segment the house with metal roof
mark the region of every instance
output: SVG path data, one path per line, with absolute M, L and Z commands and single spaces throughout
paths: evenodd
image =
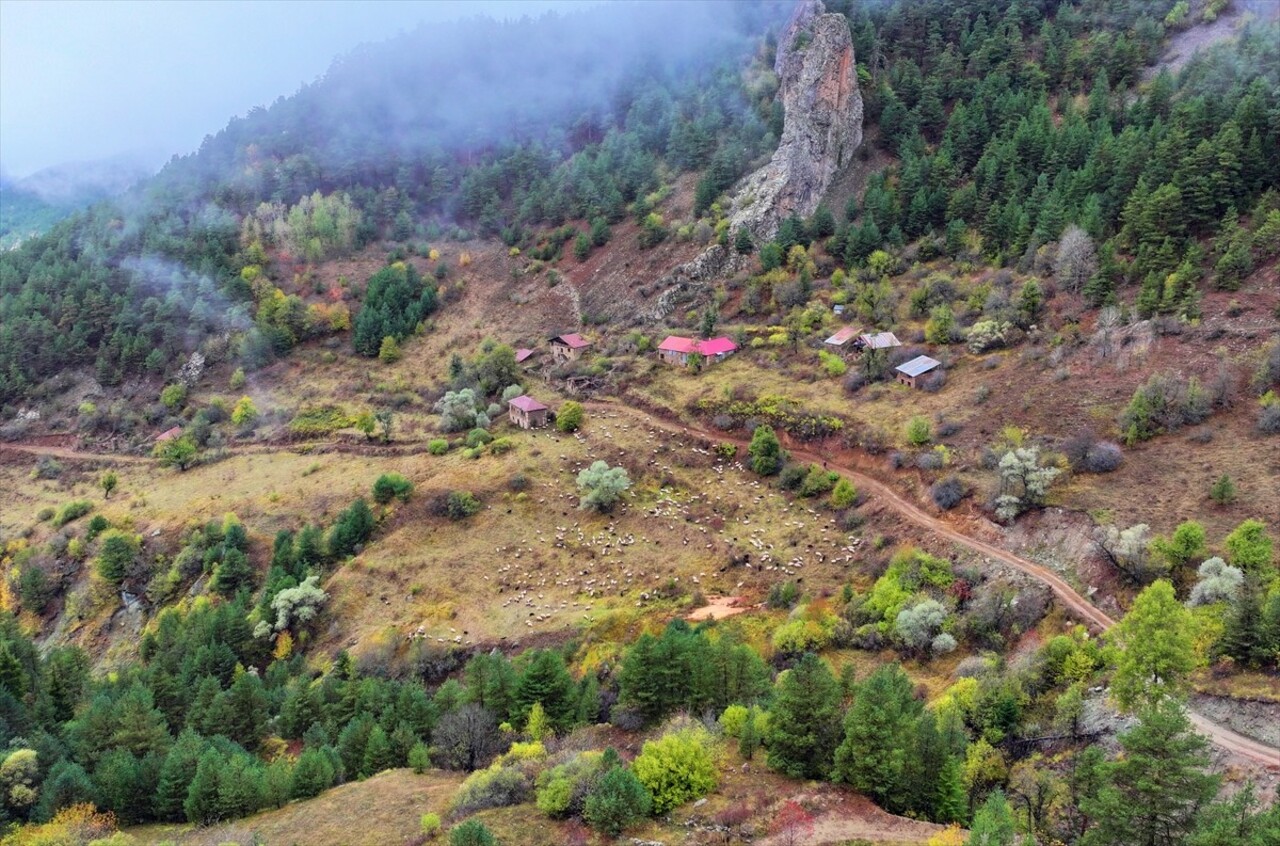
M 535 355 L 535 350 L 528 348 L 519 348 L 515 350 L 515 360 L 517 364 L 523 363 Z
M 919 387 L 919 378 L 933 371 L 940 366 L 940 362 L 928 356 L 920 355 L 895 368 L 895 375 L 898 382 L 913 388 Z
M 723 360 L 738 350 L 737 344 L 727 337 L 721 337 L 700 341 L 678 336 L 668 336 L 657 348 L 659 359 L 665 363 L 683 366 L 687 364 L 692 356 L 700 356 L 704 365 Z

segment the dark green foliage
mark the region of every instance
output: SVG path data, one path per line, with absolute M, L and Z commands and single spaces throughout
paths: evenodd
M 587 797 L 583 813 L 584 820 L 594 829 L 611 837 L 618 837 L 623 831 L 649 814 L 653 799 L 648 790 L 630 770 L 621 766 L 614 766 L 607 771 Z
M 826 663 L 812 653 L 806 653 L 796 665 L 779 679 L 770 713 L 767 741 L 769 767 L 793 778 L 824 779 L 830 774 L 840 734 L 841 696 L 839 684 Z
M 449 846 L 499 846 L 498 842 L 484 824 L 477 820 L 469 819 L 452 828 L 450 831 L 448 840 Z
M 349 507 L 341 513 L 329 534 L 327 543 L 329 556 L 336 559 L 341 559 L 352 555 L 367 542 L 372 534 L 375 524 L 373 515 L 364 499 L 360 497 Z
M 536 650 L 528 655 L 529 662 L 521 675 L 515 694 L 515 709 L 521 720 L 527 719 L 528 714 L 534 703 L 541 703 L 552 728 L 558 732 L 566 732 L 573 724 L 577 715 L 576 688 L 560 653 L 550 650 Z
M 356 352 L 369 357 L 378 356 L 384 337 L 390 337 L 400 342 L 410 335 L 421 322 L 436 309 L 436 286 L 423 280 L 411 264 L 399 262 L 381 269 L 369 279 L 361 309 L 355 320 L 353 330 L 353 342 Z
M 914 698 L 912 684 L 899 665 L 882 665 L 864 682 L 859 685 L 844 724 L 844 739 L 835 753 L 834 777 L 853 786 L 897 814 L 908 809 L 911 786 L 907 781 L 911 761 L 916 756 L 915 743 L 922 707 Z
M 104 580 L 118 585 L 125 577 L 130 568 L 135 564 L 140 548 L 137 536 L 113 530 L 106 533 L 101 540 L 97 562 L 97 570 Z
M 700 632 L 690 629 L 684 621 L 678 620 L 668 625 L 661 636 L 641 635 L 624 656 L 619 679 L 621 703 L 635 711 L 645 723 L 654 722 L 679 709 L 719 711 L 731 704 L 757 702 L 767 695 L 769 684 L 768 669 L 755 651 L 727 633 L 713 642 Z
M 1208 760 L 1205 750 L 1207 742 L 1194 731 L 1180 703 L 1169 697 L 1140 713 L 1138 725 L 1118 737 L 1125 755 L 1104 768 L 1104 782 L 1099 792 L 1083 803 L 1083 809 L 1097 824 L 1081 841 L 1089 846 L 1119 846 L 1123 844 L 1167 846 L 1184 843 L 1218 789 L 1219 778 L 1206 772 Z

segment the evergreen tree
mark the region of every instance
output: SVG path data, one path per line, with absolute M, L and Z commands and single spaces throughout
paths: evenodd
M 653 797 L 631 770 L 621 766 L 613 766 L 608 769 L 595 787 L 587 796 L 582 817 L 592 828 L 611 837 L 618 837 L 623 831 L 649 814 Z
M 366 778 L 394 766 L 392 751 L 387 734 L 380 725 L 375 725 L 369 733 L 360 770 L 360 778 Z
M 327 755 L 319 749 L 307 748 L 300 756 L 292 772 L 290 788 L 290 797 L 296 799 L 303 799 L 315 797 L 334 784 L 334 769 Z
M 218 792 L 219 776 L 225 764 L 225 759 L 215 748 L 209 748 L 200 757 L 194 777 L 190 783 L 183 805 L 185 815 L 188 822 L 198 825 L 207 825 L 217 821 L 219 817 Z
M 1081 841 L 1086 846 L 1174 846 L 1185 843 L 1202 812 L 1217 793 L 1219 778 L 1206 772 L 1209 761 L 1204 752 L 1208 742 L 1193 730 L 1181 704 L 1166 696 L 1140 711 L 1138 725 L 1119 736 L 1124 755 L 1105 768 L 1105 781 L 1097 796 L 1084 800 L 1083 811 L 1095 820 L 1095 826 Z
M 522 721 L 526 719 L 534 704 L 541 703 L 551 726 L 558 733 L 566 732 L 573 726 L 577 710 L 575 695 L 576 687 L 566 667 L 562 656 L 554 650 L 535 650 L 530 657 L 529 663 L 521 676 L 516 692 L 515 703 Z
M 840 734 L 841 696 L 838 682 L 825 662 L 813 653 L 806 653 L 796 665 L 779 678 L 768 724 L 768 762 L 770 767 L 792 778 L 824 779 L 829 775 Z
M 911 788 L 905 781 L 916 754 L 916 739 L 922 707 L 914 698 L 912 683 L 898 664 L 880 666 L 856 691 L 853 704 L 845 718 L 843 740 L 835 754 L 834 779 L 846 782 L 894 812 L 906 810 Z
M 169 751 L 160 770 L 154 805 L 155 816 L 162 820 L 178 822 L 186 819 L 184 805 L 190 784 L 194 781 L 201 756 L 205 749 L 205 743 L 194 731 L 187 729 L 180 733 L 176 741 Z

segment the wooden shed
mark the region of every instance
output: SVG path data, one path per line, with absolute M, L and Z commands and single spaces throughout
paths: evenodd
M 539 428 L 547 425 L 549 407 L 526 395 L 522 395 L 509 400 L 509 418 L 512 423 L 524 429 Z

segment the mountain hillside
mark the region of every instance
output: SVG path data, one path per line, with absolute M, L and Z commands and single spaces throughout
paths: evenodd
M 1171 844 L 1269 846 L 1280 836 L 1280 462 L 1280 159 L 1280 25 L 1228 0 L 806 0 L 800 3 L 612 4 L 516 22 L 464 21 L 353 49 L 322 78 L 224 128 L 119 199 L 98 203 L 0 256 L 0 823 L 7 843 L 138 843 L 346 842 L 358 803 L 366 842 L 583 843 Z M 1169 67 L 1197 36 L 1209 45 Z

